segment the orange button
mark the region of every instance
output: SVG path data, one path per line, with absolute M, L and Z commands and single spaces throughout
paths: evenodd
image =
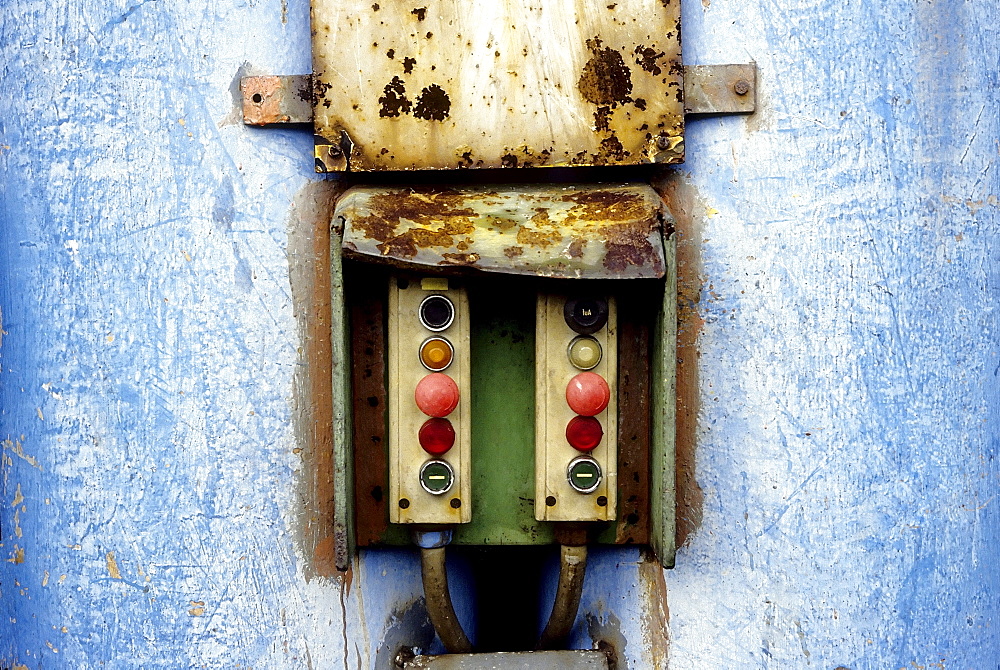
M 441 371 L 447 368 L 452 362 L 454 353 L 452 345 L 445 338 L 429 338 L 423 342 L 420 348 L 420 359 L 423 365 L 428 369 L 435 372 Z

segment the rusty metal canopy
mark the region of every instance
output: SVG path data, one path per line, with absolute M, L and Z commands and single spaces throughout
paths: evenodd
M 595 3 L 578 0 L 421 0 L 409 4 L 372 0 L 312 0 L 314 89 L 317 171 L 350 171 L 676 163 L 683 162 L 683 93 L 680 40 L 680 3 L 667 0 L 619 0 Z
M 452 187 L 424 186 L 387 188 L 354 187 L 339 199 L 334 217 L 344 225 L 343 249 L 346 256 L 379 261 L 402 267 L 467 268 L 488 272 L 564 278 L 661 278 L 665 270 L 662 230 L 666 210 L 658 194 L 646 184 L 592 185 L 523 185 Z

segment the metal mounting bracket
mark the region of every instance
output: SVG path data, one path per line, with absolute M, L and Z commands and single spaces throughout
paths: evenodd
M 750 114 L 754 112 L 756 107 L 756 90 L 757 68 L 755 63 L 743 64 L 701 65 L 685 65 L 683 74 L 684 94 L 684 115 Z
M 683 72 L 684 94 L 684 114 L 691 115 L 751 114 L 756 110 L 757 67 L 755 63 L 743 64 L 701 65 L 685 65 Z M 276 76 L 248 76 L 241 79 L 242 108 L 244 124 L 256 126 L 298 124 L 311 124 L 313 120 L 313 78 L 311 74 Z

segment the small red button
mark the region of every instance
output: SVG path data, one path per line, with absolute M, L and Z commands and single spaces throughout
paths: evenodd
M 415 389 L 414 396 L 417 405 L 422 412 L 432 417 L 444 417 L 451 413 L 458 405 L 460 395 L 458 386 L 454 380 L 444 373 L 433 373 L 426 376 L 419 381 Z
M 610 389 L 606 381 L 598 374 L 591 372 L 584 372 L 577 375 L 570 380 L 566 390 L 566 399 L 571 409 L 578 414 L 584 416 L 595 416 L 606 408 L 610 399 Z
M 454 428 L 449 420 L 442 418 L 430 418 L 419 428 L 418 437 L 421 447 L 430 454 L 437 456 L 445 454 L 454 444 L 456 437 Z
M 599 445 L 603 437 L 603 429 L 599 421 L 595 417 L 575 416 L 568 424 L 566 430 L 566 438 L 570 445 L 580 451 L 587 452 L 591 451 Z

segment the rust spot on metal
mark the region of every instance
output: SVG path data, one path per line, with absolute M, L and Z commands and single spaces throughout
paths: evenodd
M 620 53 L 611 48 L 601 48 L 602 40 L 596 36 L 592 39 L 588 39 L 586 43 L 593 55 L 585 65 L 578 83 L 579 90 L 588 101 L 594 104 L 615 106 L 631 102 L 630 95 L 633 87 L 630 71 Z
M 390 48 L 387 52 L 386 56 L 390 59 L 394 59 L 395 54 L 395 50 Z
M 417 17 L 417 21 L 423 21 L 426 16 L 427 7 L 420 7 L 420 8 L 416 8 L 411 11 L 411 15 L 412 14 Z
M 416 106 L 413 112 L 414 117 L 426 120 L 442 121 L 449 116 L 451 104 L 450 98 L 444 90 L 437 84 L 433 84 L 424 88 L 417 100 Z
M 637 57 L 635 63 L 647 72 L 653 75 L 658 75 L 663 71 L 656 61 L 667 54 L 664 52 L 658 52 L 654 49 L 640 45 L 635 48 L 634 53 Z
M 391 264 L 401 266 L 474 267 L 481 270 L 568 277 L 662 277 L 665 267 L 660 231 L 661 200 L 651 189 L 629 185 L 588 187 L 532 187 L 431 189 L 426 187 L 407 189 L 356 189 L 346 196 L 338 214 L 348 220 L 344 249 L 352 255 L 380 258 Z
M 595 126 L 595 130 L 600 131 L 610 131 L 610 118 L 612 114 L 611 106 L 599 106 L 594 114 Z
M 403 64 L 404 74 L 408 74 L 412 73 L 414 65 L 417 63 L 416 59 L 409 57 L 404 57 Z
M 411 109 L 411 103 L 406 96 L 405 87 L 405 82 L 398 77 L 394 77 L 384 88 L 384 95 L 378 99 L 380 105 L 379 114 L 380 117 L 399 117 L 403 113 L 409 113 Z

